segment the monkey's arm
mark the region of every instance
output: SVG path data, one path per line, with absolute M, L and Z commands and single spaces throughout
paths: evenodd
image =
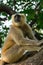
M 30 26 L 26 23 L 24 24 L 26 31 L 25 30 L 26 34 L 30 39 L 37 40 L 33 33 L 33 32 Z
M 25 38 L 24 37 L 22 31 L 18 29 L 14 29 L 14 30 L 15 31 L 11 30 L 12 31 L 11 36 L 13 40 L 18 44 L 16 45 L 32 45 L 35 46 L 33 45 L 38 46 L 42 43 L 40 41 L 40 43 L 37 41 L 28 39 L 28 40 Z M 42 40 L 42 42 L 43 42 L 43 41 Z

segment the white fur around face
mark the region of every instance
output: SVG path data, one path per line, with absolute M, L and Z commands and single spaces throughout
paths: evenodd
M 16 14 L 15 14 L 13 15 L 12 16 L 12 22 L 15 26 L 19 26 L 23 25 L 26 21 L 26 18 L 24 14 L 19 14 L 21 17 L 21 22 L 15 22 L 14 17 Z

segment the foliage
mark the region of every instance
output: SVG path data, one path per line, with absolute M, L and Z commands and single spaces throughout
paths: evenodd
M 9 27 L 8 29 L 7 26 L 4 26 L 3 28 L 4 23 L 2 23 L 6 21 L 6 18 L 8 21 L 8 23 L 11 18 L 11 15 L 17 12 L 18 13 L 24 13 L 26 15 L 27 19 L 27 23 L 29 23 L 35 33 L 35 35 L 37 38 L 38 39 L 42 39 L 43 37 L 43 33 L 40 32 L 41 28 L 43 31 L 43 0 L 0 0 L 0 28 L 1 26 L 0 31 L 0 44 L 4 42 L 4 38 L 5 38 L 8 32 Z M 1 18 L 1 16 L 4 16 L 4 18 Z M 38 37 L 37 35 L 38 33 Z

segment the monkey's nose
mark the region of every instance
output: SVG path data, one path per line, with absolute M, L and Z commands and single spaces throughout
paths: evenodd
M 14 17 L 14 18 L 16 22 L 20 22 L 20 20 L 21 16 L 18 14 L 17 13 Z

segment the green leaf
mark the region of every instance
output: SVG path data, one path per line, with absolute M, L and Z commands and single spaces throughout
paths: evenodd
M 8 15 L 4 12 L 2 12 L 3 17 L 4 16 L 6 16 Z
M 40 5 L 43 9 L 43 0 L 40 0 Z
M 43 28 L 43 12 L 39 13 L 38 16 L 37 23 L 39 28 Z

